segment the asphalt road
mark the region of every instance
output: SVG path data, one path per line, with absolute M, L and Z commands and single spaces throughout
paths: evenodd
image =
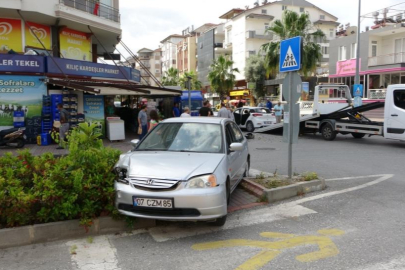
M 117 269 L 296 269 L 353 269 L 358 270 L 405 269 L 405 220 L 404 171 L 405 143 L 390 141 L 377 137 L 354 139 L 350 136 L 338 136 L 334 142 L 326 142 L 319 136 L 305 135 L 293 149 L 294 172 L 314 171 L 329 181 L 327 190 L 267 206 L 244 210 L 230 214 L 225 228 L 215 229 L 204 223 L 165 223 L 154 229 L 136 231 L 131 234 L 95 237 L 92 244 L 83 239 L 65 241 L 0 250 L 0 269 Z M 287 146 L 278 135 L 256 135 L 256 139 L 249 141 L 252 158 L 252 168 L 261 171 L 285 174 L 287 170 Z M 77 247 L 75 255 L 69 254 L 73 247 Z

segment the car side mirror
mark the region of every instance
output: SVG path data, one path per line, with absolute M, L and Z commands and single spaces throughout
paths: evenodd
M 134 149 L 135 149 L 138 144 L 140 140 L 138 139 L 133 139 L 135 140 L 131 140 L 131 142 L 130 142 Z
M 230 151 L 233 152 L 238 151 L 242 151 L 244 148 L 243 144 L 241 143 L 232 143 L 229 148 Z

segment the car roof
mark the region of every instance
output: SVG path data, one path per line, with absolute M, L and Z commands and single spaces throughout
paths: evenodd
M 175 117 L 167 119 L 166 119 L 161 122 L 164 123 L 203 123 L 216 124 L 220 124 L 225 123 L 226 120 L 230 120 L 229 119 L 216 117 Z

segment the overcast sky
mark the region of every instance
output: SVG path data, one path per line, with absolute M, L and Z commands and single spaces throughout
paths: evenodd
M 247 5 L 253 7 L 254 0 L 158 0 L 120 0 L 121 23 L 123 32 L 123 40 L 131 49 L 135 53 L 140 49 L 144 47 L 152 49 L 157 49 L 161 40 L 172 34 L 181 34 L 181 31 L 192 25 L 196 28 L 206 23 L 221 23 L 220 16 L 233 8 L 243 8 Z M 357 25 L 358 0 L 309 0 L 309 2 L 330 13 L 338 18 L 338 22 L 345 24 L 349 22 L 353 25 Z M 405 2 L 404 0 L 386 0 L 382 1 L 372 0 L 362 0 L 362 14 L 364 14 L 393 5 Z M 364 24 L 371 24 L 370 18 Z M 364 31 L 363 25 L 360 30 Z

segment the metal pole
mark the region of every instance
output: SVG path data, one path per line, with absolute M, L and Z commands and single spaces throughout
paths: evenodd
M 293 109 L 294 105 L 292 99 L 293 99 L 292 94 L 293 88 L 292 90 L 293 84 L 293 72 L 289 72 L 289 91 L 288 95 L 289 99 L 289 112 L 288 121 L 289 119 L 288 128 L 288 175 L 289 179 L 292 179 L 292 152 L 293 132 Z
M 357 36 L 356 61 L 356 71 L 355 80 L 355 84 L 360 84 L 360 75 L 359 77 L 360 69 L 360 34 L 361 8 L 361 0 L 358 0 L 358 25 Z

